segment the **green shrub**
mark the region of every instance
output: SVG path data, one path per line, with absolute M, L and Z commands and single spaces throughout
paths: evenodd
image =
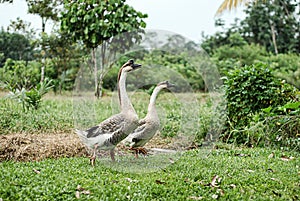
M 33 109 L 37 110 L 39 107 L 42 100 L 42 98 L 45 94 L 49 92 L 49 90 L 53 87 L 52 82 L 53 81 L 46 78 L 43 82 L 39 83 L 35 87 L 30 89 L 31 90 L 25 90 L 27 89 L 23 88 L 20 90 L 12 87 L 15 87 L 13 86 L 6 85 L 6 87 L 9 91 L 10 90 L 9 98 L 13 99 L 22 104 L 23 110 L 28 109 L 26 110 Z
M 259 46 L 260 45 L 252 44 L 251 45 L 245 44 L 247 45 L 238 46 L 234 46 L 226 45 L 222 46 L 217 49 L 216 50 L 213 56 L 213 60 L 214 60 L 221 74 L 226 74 L 229 70 L 233 70 L 235 65 L 241 67 L 245 65 L 251 65 L 251 64 L 265 61 L 265 56 L 269 55 L 268 54 L 263 47 Z
M 248 138 L 240 131 L 245 130 L 249 127 L 254 115 L 264 108 L 272 106 L 273 107 L 283 105 L 295 98 L 295 91 L 293 87 L 285 83 L 274 77 L 267 64 L 258 63 L 253 65 L 246 66 L 242 68 L 238 68 L 228 73 L 228 77 L 224 79 L 224 82 L 226 89 L 225 93 L 227 101 L 228 122 L 225 134 L 221 136 L 223 140 L 235 141 L 238 143 L 245 143 Z
M 289 83 L 300 89 L 300 56 L 296 54 L 280 54 L 276 55 L 273 55 L 267 58 L 269 63 L 270 63 L 270 68 L 273 69 L 276 76 L 281 78 L 285 80 Z
M 35 62 L 30 62 L 28 63 L 24 61 L 16 61 L 9 59 L 7 59 L 4 66 L 1 70 L 0 77 L 1 82 L 4 83 L 12 88 L 21 90 L 22 88 L 27 89 L 29 89 L 38 84 L 40 80 L 40 66 Z

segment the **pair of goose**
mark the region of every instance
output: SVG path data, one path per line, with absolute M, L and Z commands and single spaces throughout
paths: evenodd
M 151 96 L 146 117 L 140 120 L 139 120 L 135 110 L 132 105 L 126 91 L 126 81 L 127 73 L 131 72 L 141 67 L 140 63 L 135 65 L 134 60 L 131 59 L 120 68 L 118 76 L 118 95 L 121 108 L 121 112 L 110 117 L 102 122 L 98 125 L 84 131 L 76 130 L 76 132 L 86 146 L 93 149 L 93 154 L 90 159 L 93 166 L 96 158 L 96 149 L 109 150 L 112 161 L 115 161 L 115 156 L 114 149 L 117 144 L 124 140 L 126 143 L 130 144 L 130 150 L 135 151 L 135 157 L 137 158 L 139 152 L 146 153 L 146 151 L 142 148 L 155 134 L 159 128 L 159 118 L 156 111 L 155 105 L 155 101 L 158 94 L 162 89 L 175 86 L 167 81 L 161 82 L 156 86 Z

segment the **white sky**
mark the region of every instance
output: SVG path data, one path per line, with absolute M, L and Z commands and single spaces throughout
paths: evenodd
M 127 3 L 134 7 L 137 10 L 148 14 L 148 18 L 145 20 L 147 24 L 147 29 L 159 29 L 173 32 L 184 36 L 196 42 L 200 42 L 201 38 L 201 33 L 203 32 L 210 35 L 216 32 L 217 30 L 214 26 L 215 18 L 215 14 L 218 8 L 224 0 L 127 0 Z M 4 3 L 0 4 L 0 26 L 5 28 L 9 25 L 11 20 L 15 20 L 19 17 L 24 20 L 31 23 L 32 27 L 36 29 L 41 29 L 41 20 L 38 16 L 27 14 L 27 5 L 25 0 L 14 0 L 13 4 Z M 239 7 L 238 9 L 233 11 L 222 14 L 220 18 L 224 19 L 227 25 L 231 24 L 234 20 L 234 18 L 244 18 L 243 8 Z M 49 30 L 52 28 L 48 25 L 45 29 Z

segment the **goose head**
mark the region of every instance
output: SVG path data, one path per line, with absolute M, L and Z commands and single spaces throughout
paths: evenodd
M 164 81 L 159 83 L 158 82 L 157 87 L 159 87 L 163 89 L 168 89 L 176 86 L 168 81 Z
M 135 61 L 132 59 L 129 60 L 123 65 L 121 69 L 122 69 L 123 72 L 130 72 L 135 70 L 141 67 L 141 64 L 137 64 L 133 62 Z

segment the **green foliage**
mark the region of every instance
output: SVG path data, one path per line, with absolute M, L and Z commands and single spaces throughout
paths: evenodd
M 0 68 L 0 74 L 1 82 L 8 86 L 13 91 L 17 89 L 20 90 L 23 88 L 25 89 L 29 89 L 35 86 L 39 83 L 40 75 L 39 76 L 40 70 L 40 64 L 36 62 L 28 62 L 28 63 L 24 61 L 15 61 L 11 59 L 7 59 L 3 68 Z
M 234 67 L 242 67 L 245 65 L 251 65 L 266 60 L 267 53 L 264 49 L 264 48 L 258 45 L 252 44 L 251 45 L 245 44 L 247 45 L 235 46 L 225 45 L 220 47 L 216 49 L 214 54 L 213 55 L 213 59 L 216 63 L 217 66 L 219 70 L 222 75 L 226 75 L 227 72 L 234 69 Z
M 82 200 L 122 200 L 126 199 L 133 200 L 212 200 L 216 199 L 221 200 L 297 200 L 299 196 L 299 171 L 298 167 L 300 160 L 299 153 L 275 150 L 254 148 L 255 149 L 217 149 L 208 153 L 204 150 L 187 151 L 179 160 L 165 168 L 153 173 L 126 173 L 113 170 L 107 166 L 115 167 L 125 162 L 121 160 L 117 165 L 106 161 L 97 163 L 95 168 L 90 166 L 87 158 L 71 158 L 49 159 L 38 162 L 17 163 L 9 161 L 0 163 L 1 174 L 0 197 L 4 200 L 77 200 L 76 195 Z M 150 160 L 142 158 L 126 165 L 130 168 L 141 160 Z M 273 152 L 273 157 L 267 158 Z M 145 169 L 141 165 L 140 169 Z
M 250 43 L 255 43 L 265 47 L 267 51 L 275 53 L 288 53 L 290 52 L 299 53 L 300 47 L 299 39 L 300 35 L 299 19 L 300 13 L 296 10 L 300 8 L 299 1 L 291 0 L 270 0 L 264 1 L 250 2 L 247 6 L 245 12 L 247 16 L 241 23 L 243 28 L 242 29 L 243 34 L 246 40 Z
M 32 112 L 24 111 L 21 105 L 17 103 L 13 100 L 8 98 L 4 98 L 0 99 L 0 110 L 1 114 L 0 125 L 0 130 L 1 134 L 20 133 L 33 133 L 37 134 L 42 133 L 54 133 L 71 132 L 73 129 L 73 107 L 71 98 L 64 97 L 62 98 L 56 97 L 56 100 L 50 100 L 46 98 L 41 102 L 37 110 L 30 110 Z
M 273 69 L 276 76 L 281 78 L 287 81 L 287 83 L 291 84 L 299 89 L 300 89 L 300 56 L 297 54 L 279 54 L 277 55 L 272 55 L 266 59 L 270 64 L 270 68 Z
M 65 31 L 70 34 L 76 40 L 82 41 L 89 48 L 95 48 L 99 46 L 102 42 L 111 38 L 112 37 L 124 32 L 134 31 L 140 28 L 144 28 L 146 25 L 142 19 L 148 16 L 136 11 L 129 5 L 125 4 L 125 0 L 93 1 L 79 0 L 81 1 L 65 1 L 64 6 L 64 11 L 61 18 L 61 29 Z
M 27 90 L 24 88 L 21 89 L 21 90 L 13 88 L 12 88 L 9 86 L 6 87 L 10 90 L 10 94 L 8 97 L 17 101 L 22 104 L 23 108 L 23 110 L 27 109 L 28 110 L 33 109 L 37 110 L 40 106 L 41 100 L 42 102 L 42 97 L 53 87 L 52 82 L 53 81 L 46 78 L 44 81 L 38 84 L 37 85 L 37 86 L 29 90 Z
M 2 67 L 8 58 L 15 60 L 21 60 L 28 61 L 33 59 L 33 55 L 34 51 L 29 39 L 23 35 L 21 34 L 15 33 L 11 33 L 7 32 L 2 29 L 0 31 L 0 54 L 4 54 L 3 55 L 0 59 L 0 67 Z
M 295 97 L 295 92 L 294 88 L 281 82 L 273 76 L 271 71 L 266 64 L 259 63 L 254 65 L 246 66 L 242 68 L 235 69 L 234 71 L 229 72 L 227 78 L 223 80 L 226 87 L 227 108 L 228 114 L 228 128 L 229 135 L 224 135 L 222 140 L 234 140 L 238 143 L 244 143 L 247 137 L 237 130 L 242 130 L 249 126 L 253 116 L 262 109 L 270 106 L 274 107 L 282 105 L 294 99 Z M 234 130 L 238 132 L 229 133 Z

